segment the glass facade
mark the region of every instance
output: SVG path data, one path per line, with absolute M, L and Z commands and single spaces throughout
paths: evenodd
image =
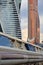
M 20 13 L 19 15 L 20 11 L 20 6 L 21 0 L 0 0 L 0 22 L 3 32 L 8 34 L 14 37 L 16 37 L 20 39 L 21 39 L 21 34 L 20 21 L 20 15 L 19 17 Z
M 8 39 L 8 38 L 1 35 L 0 36 L 0 46 L 3 46 L 12 47 L 10 39 Z M 2 40 L 3 40 L 3 41 L 2 42 Z

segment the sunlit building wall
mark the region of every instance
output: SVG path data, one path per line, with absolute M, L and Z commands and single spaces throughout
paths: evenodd
M 33 39 L 34 38 L 36 43 L 39 43 L 40 41 L 40 24 L 38 11 L 38 0 L 28 0 L 28 39 Z

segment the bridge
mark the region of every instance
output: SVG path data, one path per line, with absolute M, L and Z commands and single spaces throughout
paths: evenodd
M 6 34 L 0 32 L 0 36 L 4 36 L 4 37 L 9 39 L 12 43 L 11 42 L 12 46 L 13 47 L 10 47 L 0 46 L 0 65 L 8 65 L 11 64 L 9 65 L 16 64 L 21 64 L 19 65 L 23 64 L 36 63 L 38 63 L 43 62 L 43 48 L 39 46 L 31 44 L 22 40 L 15 38 Z M 26 46 L 27 44 L 29 48 L 30 45 L 33 49 L 34 50 L 29 49 L 28 50 Z M 43 64 L 42 63 L 42 65 L 43 65 Z

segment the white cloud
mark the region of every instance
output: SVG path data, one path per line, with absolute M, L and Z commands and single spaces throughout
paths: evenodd
M 23 22 L 21 22 L 22 34 L 22 39 L 26 41 L 27 40 L 28 32 L 27 33 L 28 29 L 28 20 L 29 19 L 25 18 L 20 20 Z
M 21 9 L 21 18 L 27 17 L 28 12 L 26 11 L 28 11 L 28 7 L 27 2 L 28 4 L 27 0 L 22 0 Z
M 43 41 L 43 16 L 40 16 L 40 41 Z
M 28 1 L 27 3 L 28 0 L 22 0 L 21 11 L 21 22 L 22 34 L 22 39 L 26 41 L 27 39 L 27 34 L 28 22 L 27 11 L 28 7 L 27 9 L 27 5 Z
M 41 33 L 40 36 L 40 40 L 42 43 L 43 39 L 43 33 Z
M 22 30 L 22 38 L 25 42 L 26 40 L 27 42 L 28 32 L 27 28 L 26 28 Z
M 40 16 L 40 25 L 43 24 L 43 16 Z
M 22 20 L 21 18 L 21 25 L 22 29 L 29 27 L 28 26 L 28 19 L 27 18 L 23 18 Z
M 27 8 L 27 1 L 29 0 L 22 0 L 21 10 L 22 9 Z
M 43 33 L 43 16 L 40 16 L 40 33 Z

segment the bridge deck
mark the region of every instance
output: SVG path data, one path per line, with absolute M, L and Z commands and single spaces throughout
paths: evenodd
M 18 49 L 17 48 L 13 48 L 0 46 L 0 64 L 17 64 L 22 63 L 26 63 L 30 62 L 28 63 L 33 62 L 42 62 L 43 60 L 43 53 L 30 51 Z
M 19 44 L 20 46 L 20 47 L 18 46 L 11 48 L 13 47 L 10 47 L 0 46 L 0 64 L 4 65 L 3 64 L 5 65 L 8 64 L 16 64 L 25 63 L 38 62 L 43 62 L 43 48 L 39 46 L 31 44 L 29 45 L 32 45 L 34 47 L 35 51 L 26 50 L 24 47 L 25 47 L 25 44 L 29 44 L 29 43 L 24 41 L 10 36 L 6 34 L 4 34 L 0 32 L 0 35 L 8 38 L 8 40 L 9 38 L 12 43 L 13 41 L 14 46 L 16 45 L 14 44 Z M 21 47 L 22 44 L 23 48 L 19 48 Z M 24 45 L 24 46 L 23 47 L 23 45 Z

